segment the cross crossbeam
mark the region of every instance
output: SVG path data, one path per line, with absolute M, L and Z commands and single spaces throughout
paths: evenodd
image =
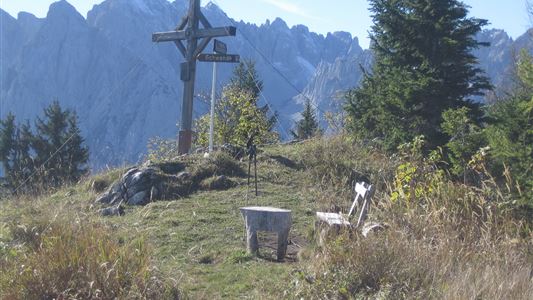
M 236 28 L 232 26 L 213 28 L 207 19 L 202 13 L 200 7 L 200 0 L 190 0 L 190 4 L 187 16 L 184 17 L 174 31 L 153 33 L 152 37 L 152 41 L 157 43 L 162 42 L 173 42 L 184 57 L 186 61 L 181 64 L 181 78 L 184 83 L 184 92 L 183 97 L 181 125 L 178 141 L 178 148 L 179 154 L 185 154 L 189 152 L 192 144 L 192 122 L 194 89 L 197 57 L 205 48 L 213 38 L 227 36 L 236 36 Z M 199 28 L 201 24 L 204 28 Z M 187 43 L 186 47 L 183 42 Z
M 204 38 L 208 37 L 210 38 L 228 36 L 235 36 L 236 32 L 236 27 L 229 26 L 227 27 L 212 28 L 204 29 L 200 29 L 195 32 L 183 30 L 166 32 L 154 33 L 152 37 L 152 42 L 164 42 L 189 39 L 189 35 L 195 38 Z

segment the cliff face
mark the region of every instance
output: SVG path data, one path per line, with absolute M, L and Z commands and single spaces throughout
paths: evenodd
M 373 58 L 370 50 L 352 50 L 347 55 L 339 57 L 333 62 L 322 62 L 302 93 L 292 99 L 299 104 L 309 98 L 322 111 L 339 109 L 338 100 L 346 90 L 356 87 L 360 83 L 362 76 L 361 68 L 371 72 Z M 503 97 L 514 85 L 514 65 L 516 61 L 516 56 L 523 48 L 533 54 L 533 29 L 513 41 L 504 30 L 490 29 L 479 33 L 477 37 L 478 41 L 490 43 L 490 47 L 482 47 L 474 51 L 474 55 L 478 58 L 479 67 L 486 72 L 494 87 L 494 93 L 490 93 L 484 98 L 478 98 L 479 101 L 494 101 L 499 97 Z
M 12 111 L 19 120 L 34 119 L 51 101 L 58 100 L 64 107 L 76 110 L 83 133 L 91 150 L 91 163 L 98 168 L 108 164 L 114 165 L 138 160 L 145 151 L 145 145 L 150 137 L 159 136 L 172 139 L 176 134 L 181 107 L 182 84 L 179 80 L 179 65 L 183 58 L 172 44 L 154 44 L 151 40 L 151 33 L 173 29 L 186 11 L 186 1 L 146 0 L 108 0 L 94 7 L 85 19 L 67 2 L 63 0 L 52 4 L 46 18 L 40 19 L 23 12 L 16 19 L 1 11 L 3 25 L 0 32 L 1 50 L 0 72 L 1 117 Z M 288 27 L 281 18 L 260 26 L 232 20 L 215 5 L 209 4 L 202 9 L 214 26 L 237 24 L 239 34 L 234 38 L 225 39 L 231 52 L 256 61 L 258 70 L 265 87 L 263 102 L 267 102 L 278 112 L 283 123 L 280 127 L 288 128 L 290 116 L 300 109 L 299 105 L 291 100 L 306 85 L 320 63 L 331 62 L 348 51 L 355 41 L 348 33 L 339 32 L 325 36 L 310 32 L 305 26 Z M 212 64 L 200 63 L 197 78 L 197 94 L 207 93 L 210 89 Z M 220 87 L 230 78 L 233 65 L 221 65 L 219 69 Z M 195 103 L 195 116 L 207 112 L 207 106 L 202 100 Z M 279 76 L 278 71 L 284 74 L 285 78 Z
M 27 13 L 20 13 L 16 19 L 1 10 L 2 26 L 0 30 L 0 118 L 13 111 L 19 122 L 33 119 L 54 100 L 58 100 L 62 106 L 76 111 L 80 119 L 80 125 L 91 151 L 91 163 L 95 168 L 137 161 L 145 152 L 148 139 L 157 136 L 173 139 L 178 131 L 177 124 L 181 115 L 182 84 L 179 78 L 179 65 L 182 61 L 181 55 L 171 43 L 154 44 L 151 40 L 151 33 L 172 30 L 185 13 L 187 1 L 181 0 L 171 3 L 165 0 L 108 0 L 94 7 L 85 19 L 67 2 L 63 0 L 51 5 L 48 15 L 43 20 Z M 323 111 L 339 108 L 330 101 L 344 91 L 357 85 L 362 77 L 361 67 L 370 69 L 373 55 L 367 50 L 360 49 L 358 39 L 345 32 L 330 33 L 325 36 L 310 32 L 307 27 L 300 25 L 290 28 L 279 18 L 261 25 L 234 21 L 215 5 L 210 3 L 202 9 L 213 26 L 238 26 L 237 36 L 223 39 L 228 45 L 229 53 L 239 53 L 243 59 L 254 60 L 264 85 L 262 102 L 267 103 L 280 114 L 279 132 L 285 133 L 290 129 L 305 99 L 309 98 Z M 492 47 L 476 53 L 496 86 L 505 81 L 504 71 L 511 65 L 512 49 L 521 45 L 531 48 L 531 39 L 526 35 L 514 42 L 502 31 L 493 30 L 482 33 L 479 38 L 492 42 Z M 197 99 L 194 112 L 197 117 L 206 112 L 208 106 L 200 95 L 210 93 L 212 64 L 200 62 L 197 80 Z M 219 64 L 219 89 L 229 80 L 233 65 Z M 211 51 L 211 44 L 205 51 Z

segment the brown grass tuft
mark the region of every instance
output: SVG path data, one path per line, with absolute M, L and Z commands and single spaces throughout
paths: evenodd
M 444 173 L 424 159 L 409 157 L 388 158 L 339 136 L 329 141 L 317 141 L 309 146 L 303 159 L 317 187 L 313 191 L 319 207 L 339 206 L 345 209 L 354 195 L 348 189 L 350 180 L 358 179 L 351 170 L 365 175 L 378 188 L 370 215 L 370 220 L 389 224 L 388 229 L 365 238 L 357 232 L 353 231 L 331 236 L 325 245 L 316 247 L 307 271 L 313 279 L 297 285 L 296 294 L 305 298 L 340 299 L 363 298 L 398 299 L 533 299 L 533 246 L 530 220 L 517 213 L 520 208 L 512 205 L 512 199 L 494 194 L 505 194 L 495 184 L 476 186 L 469 186 L 451 181 Z M 331 188 L 348 190 L 344 197 L 331 192 Z
M 95 223 L 85 223 L 80 220 L 75 221 L 61 220 L 48 221 L 43 218 L 15 225 L 11 228 L 13 245 L 11 254 L 4 256 L 3 272 L 0 276 L 0 289 L 6 299 L 58 299 L 62 298 L 93 299 L 127 299 L 160 298 L 175 299 L 180 297 L 176 288 L 160 279 L 157 270 L 152 267 L 150 261 L 150 252 L 143 239 L 127 242 L 114 239 L 106 228 Z

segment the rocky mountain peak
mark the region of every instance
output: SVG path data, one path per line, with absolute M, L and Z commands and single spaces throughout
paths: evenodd
M 212 2 L 210 2 L 202 8 L 202 10 L 204 14 L 210 21 L 212 26 L 224 26 L 233 25 L 231 24 L 227 24 L 231 21 L 228 20 L 229 18 L 225 12 L 217 5 Z M 186 10 L 186 6 L 182 4 L 182 10 L 184 11 Z
M 41 19 L 38 18 L 34 15 L 30 13 L 26 12 L 19 12 L 17 16 L 17 20 L 21 23 L 36 22 Z
M 14 18 L 8 13 L 4 10 L 0 8 L 0 19 L 1 17 L 3 22 L 6 21 L 13 21 L 16 19 Z
M 348 56 L 355 56 L 360 54 L 363 50 L 359 43 L 359 39 L 356 37 L 354 37 L 351 42 L 350 47 L 348 51 Z
M 328 36 L 330 35 L 335 37 L 346 43 L 351 43 L 352 39 L 352 37 L 351 33 L 342 31 L 335 31 L 337 32 L 329 33 L 328 32 Z
M 222 11 L 219 6 L 214 3 L 210 1 L 211 2 L 209 2 L 205 5 L 205 9 L 213 11 L 217 11 L 222 12 Z
M 271 27 L 274 29 L 284 30 L 288 30 L 289 28 L 286 22 L 282 19 L 278 17 L 271 23 Z
M 46 18 L 48 20 L 66 20 L 66 19 L 83 23 L 85 23 L 85 18 L 76 10 L 77 9 L 65 0 L 61 0 L 51 4 Z
M 525 33 L 516 39 L 515 46 L 515 51 L 519 51 L 521 49 L 525 48 L 529 50 L 532 55 L 533 45 L 533 28 L 531 29 L 530 29 Z
M 291 30 L 297 33 L 304 34 L 309 34 L 310 32 L 308 27 L 304 25 L 299 24 L 292 27 Z
M 43 23 L 43 19 L 38 18 L 34 15 L 30 13 L 24 12 L 20 12 L 17 17 L 17 21 L 24 31 L 25 34 L 28 39 L 32 37 L 35 33 L 36 34 L 41 27 Z
M 0 42 L 2 46 L 0 49 L 0 63 L 10 59 L 11 57 L 6 54 L 11 54 L 16 51 L 22 42 L 22 38 L 23 34 L 20 33 L 21 28 L 16 19 L 12 17 L 9 13 L 0 8 L 0 18 L 1 22 L 0 31 Z M 5 67 L 5 63 L 2 65 L 0 65 L 0 71 Z

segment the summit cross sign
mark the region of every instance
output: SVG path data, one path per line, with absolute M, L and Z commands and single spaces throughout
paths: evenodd
M 207 19 L 202 13 L 200 7 L 200 0 L 190 0 L 190 4 L 188 13 L 183 19 L 175 31 L 155 33 L 152 36 L 152 41 L 157 43 L 162 42 L 174 42 L 178 49 L 185 58 L 185 62 L 181 64 L 181 79 L 184 83 L 184 88 L 182 110 L 181 127 L 178 140 L 178 148 L 179 154 L 185 154 L 189 152 L 192 144 L 192 126 L 193 104 L 196 67 L 197 58 L 210 42 L 212 38 L 227 36 L 235 36 L 236 32 L 236 28 L 232 26 L 215 28 L 212 27 Z M 186 40 L 187 46 L 183 45 Z M 201 24 L 204 28 L 199 28 Z

